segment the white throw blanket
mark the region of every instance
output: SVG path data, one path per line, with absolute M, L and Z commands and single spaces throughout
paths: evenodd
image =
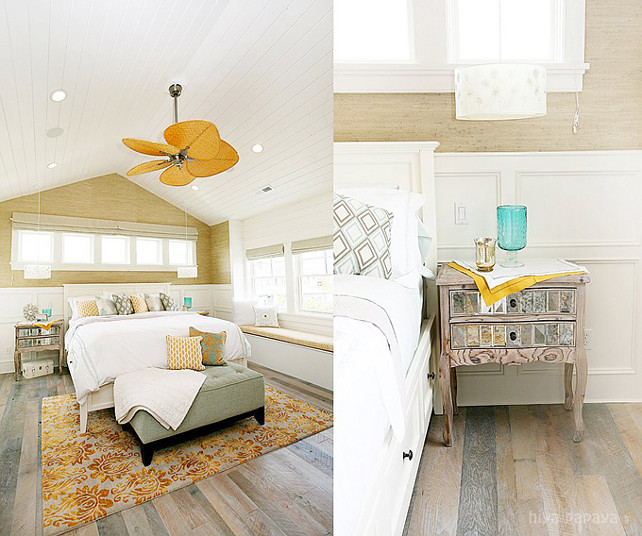
M 148 368 L 118 376 L 114 382 L 114 403 L 116 420 L 120 424 L 124 424 L 130 421 L 138 410 L 143 410 L 149 412 L 164 428 L 176 430 L 183 421 L 206 378 L 204 374 L 191 370 L 169 370 Z

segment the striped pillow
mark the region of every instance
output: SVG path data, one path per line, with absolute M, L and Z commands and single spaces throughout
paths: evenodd
M 205 371 L 202 360 L 202 355 L 201 342 L 203 338 L 199 336 L 195 337 L 178 337 L 166 335 L 167 351 L 168 369 L 172 370 L 189 369 L 200 371 Z
M 133 307 L 134 313 L 141 313 L 148 312 L 148 307 L 144 297 L 140 295 L 130 295 L 129 297 Z

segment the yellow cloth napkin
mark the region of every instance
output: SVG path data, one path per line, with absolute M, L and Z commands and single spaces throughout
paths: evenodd
M 48 324 L 40 323 L 34 323 L 34 325 L 44 330 L 49 331 L 53 325 L 59 322 L 59 320 L 57 320 L 55 321 L 49 322 Z
M 524 276 L 513 279 L 492 289 L 489 288 L 484 277 L 475 273 L 468 269 L 461 266 L 454 262 L 449 262 L 449 266 L 469 276 L 475 281 L 476 285 L 482 296 L 486 306 L 490 306 L 505 297 L 509 295 L 529 287 L 537 283 L 547 280 L 562 276 L 575 275 L 586 273 L 584 271 L 570 272 L 535 276 L 529 275 Z

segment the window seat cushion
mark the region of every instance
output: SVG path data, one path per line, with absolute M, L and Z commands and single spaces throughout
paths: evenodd
M 305 332 L 283 328 L 250 326 L 249 325 L 239 326 L 244 333 L 263 337 L 271 339 L 316 349 L 331 352 L 333 352 L 333 337 Z

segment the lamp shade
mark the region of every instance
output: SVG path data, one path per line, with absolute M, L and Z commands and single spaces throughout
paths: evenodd
M 527 64 L 483 64 L 454 68 L 455 81 L 456 119 L 481 121 L 506 120 L 541 117 L 546 115 L 546 71 L 542 66 Z
M 47 279 L 51 278 L 51 265 L 43 265 L 32 264 L 24 266 L 24 279 Z

